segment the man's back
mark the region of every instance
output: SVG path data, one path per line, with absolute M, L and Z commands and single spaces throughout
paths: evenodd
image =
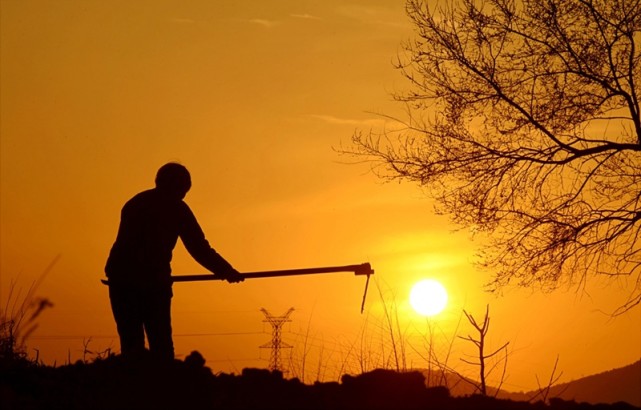
M 151 189 L 138 194 L 126 203 L 122 210 L 121 221 L 117 237 L 110 253 L 105 271 L 110 280 L 151 284 L 152 283 L 169 283 L 171 270 L 170 264 L 174 247 L 181 232 L 181 226 L 184 226 L 191 213 L 188 207 L 182 200 L 165 195 L 157 189 Z

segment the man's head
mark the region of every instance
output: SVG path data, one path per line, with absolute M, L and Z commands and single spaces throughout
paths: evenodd
M 191 187 L 191 178 L 188 170 L 183 165 L 171 162 L 164 165 L 158 170 L 155 181 L 157 189 L 182 200 Z

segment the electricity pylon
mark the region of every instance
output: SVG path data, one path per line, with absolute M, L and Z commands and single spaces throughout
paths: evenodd
M 289 316 L 294 310 L 293 306 L 284 314 L 280 316 L 274 316 L 268 312 L 265 308 L 260 308 L 261 312 L 265 315 L 265 319 L 262 321 L 269 323 L 272 327 L 272 338 L 271 342 L 261 345 L 260 348 L 271 348 L 270 361 L 268 369 L 272 371 L 277 370 L 283 372 L 281 365 L 281 361 L 280 348 L 292 348 L 292 346 L 286 343 L 281 340 L 281 331 L 282 327 L 285 322 L 290 322 Z

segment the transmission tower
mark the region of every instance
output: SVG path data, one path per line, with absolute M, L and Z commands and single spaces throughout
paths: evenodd
M 273 371 L 276 370 L 283 372 L 281 365 L 281 359 L 280 348 L 292 348 L 292 346 L 286 343 L 281 340 L 281 333 L 282 327 L 285 322 L 290 322 L 289 316 L 294 310 L 293 306 L 284 314 L 280 316 L 274 316 L 265 309 L 261 307 L 261 312 L 265 315 L 265 319 L 262 321 L 269 323 L 272 328 L 272 338 L 271 342 L 261 345 L 260 348 L 271 348 L 270 361 L 268 369 Z

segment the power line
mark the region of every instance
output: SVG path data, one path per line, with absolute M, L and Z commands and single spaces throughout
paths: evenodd
M 114 339 L 118 338 L 118 335 L 91 335 L 87 336 L 73 335 L 36 335 L 28 337 L 31 340 L 74 340 L 97 339 Z M 205 333 L 186 333 L 174 334 L 173 337 L 194 337 L 217 336 L 229 336 L 252 335 L 264 334 L 266 332 L 260 331 L 262 332 L 253 331 L 255 332 L 227 332 Z
M 193 333 L 175 334 L 174 337 L 190 337 L 213 336 L 226 336 L 249 335 L 256 335 L 266 333 L 261 331 L 262 332 L 229 332 L 207 333 Z
M 114 339 L 119 337 L 116 335 L 92 335 L 88 336 L 70 335 L 39 335 L 37 336 L 29 336 L 29 340 L 75 340 L 98 339 Z

